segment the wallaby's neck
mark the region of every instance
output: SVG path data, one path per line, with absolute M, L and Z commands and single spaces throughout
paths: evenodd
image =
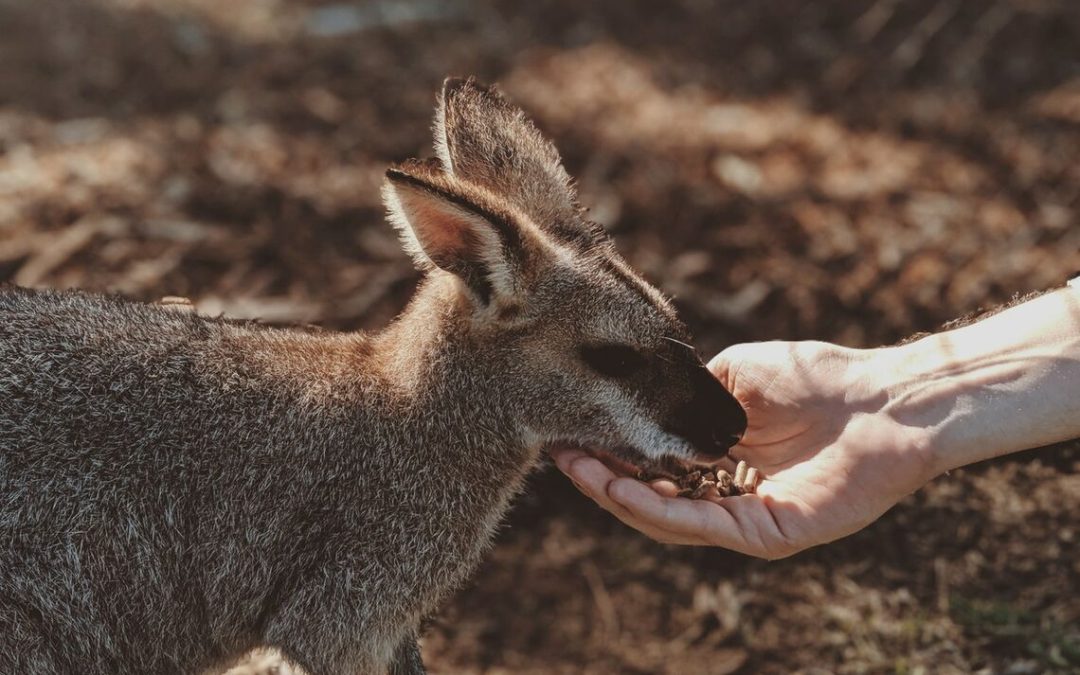
M 371 361 L 413 427 L 419 440 L 425 440 L 438 447 L 424 448 L 428 456 L 441 456 L 445 461 L 471 462 L 478 471 L 519 468 L 523 472 L 535 452 L 521 424 L 517 406 L 516 384 L 506 371 L 505 352 L 477 338 L 469 323 L 469 307 L 455 278 L 449 275 L 436 275 L 425 280 L 411 304 L 393 324 L 372 339 Z
M 361 530 L 393 522 L 401 536 L 361 540 L 364 546 L 401 563 L 389 577 L 413 600 L 391 610 L 423 614 L 473 567 L 538 455 L 520 421 L 522 402 L 506 346 L 478 338 L 452 279 L 427 279 L 405 312 L 389 327 L 376 335 L 335 334 L 310 337 L 287 333 L 275 334 L 281 349 L 236 349 L 242 358 L 261 358 L 257 368 L 278 384 L 286 378 L 295 383 L 289 400 L 303 409 L 285 416 L 285 424 L 304 419 L 303 408 L 326 406 L 323 418 L 336 420 L 321 433 L 315 428 L 292 429 L 303 442 L 291 452 L 299 464 L 312 452 L 335 471 L 318 471 L 320 481 L 340 483 L 319 488 L 319 495 L 343 501 L 336 510 Z M 277 363 L 287 363 L 287 371 L 274 370 Z M 357 471 L 340 469 L 351 464 Z

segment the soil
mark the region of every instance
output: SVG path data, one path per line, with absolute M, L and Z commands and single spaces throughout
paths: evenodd
M 434 94 L 448 73 L 496 81 L 556 140 L 594 218 L 608 227 L 631 264 L 673 296 L 705 353 L 745 340 L 822 339 L 857 347 L 887 344 L 1022 293 L 1061 284 L 1080 267 L 1080 5 L 1069 0 L 908 1 L 609 2 L 475 0 L 329 3 L 297 0 L 0 0 L 0 279 L 33 286 L 80 287 L 143 297 L 188 296 L 207 312 L 344 329 L 381 327 L 400 310 L 418 278 L 382 216 L 377 187 L 387 163 L 430 154 L 429 126 Z M 1080 671 L 1080 452 L 1036 450 L 942 475 L 855 536 L 773 563 L 719 550 L 665 547 L 619 524 L 550 468 L 534 476 L 479 572 L 432 623 L 422 644 L 434 673 L 1031 673 Z

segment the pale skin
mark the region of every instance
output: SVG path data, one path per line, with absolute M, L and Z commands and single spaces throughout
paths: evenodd
M 759 469 L 764 478 L 754 494 L 708 500 L 675 497 L 676 487 L 669 481 L 646 483 L 618 474 L 598 460 L 577 450 L 553 451 L 557 466 L 588 496 L 630 526 L 663 543 L 717 546 L 772 560 L 849 535 L 874 521 L 901 499 L 948 470 L 989 458 L 1080 437 L 1080 287 L 1067 287 L 1043 295 L 973 324 L 900 346 L 861 350 L 820 342 L 771 342 L 737 345 L 716 356 L 708 367 L 747 409 L 749 429 L 730 455 Z

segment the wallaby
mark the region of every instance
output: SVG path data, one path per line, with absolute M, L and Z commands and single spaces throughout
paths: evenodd
M 662 461 L 716 460 L 738 439 L 747 424 L 742 406 L 705 370 L 670 302 L 626 265 L 600 227 L 586 219 L 556 150 L 503 95 L 469 80 L 447 80 L 439 100 L 435 125 L 436 160 L 408 162 L 386 172 L 383 195 L 390 219 L 425 278 L 402 315 L 378 335 L 278 329 L 97 295 L 9 288 L 0 291 L 0 673 L 200 673 L 230 663 L 254 647 L 274 647 L 309 674 L 424 672 L 415 637 L 421 621 L 467 576 L 544 447 L 556 443 L 609 452 L 639 466 Z

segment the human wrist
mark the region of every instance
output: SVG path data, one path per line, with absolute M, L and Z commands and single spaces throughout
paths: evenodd
M 886 399 L 881 411 L 897 423 L 903 434 L 918 434 L 922 439 L 922 460 L 927 480 L 950 470 L 982 459 L 984 451 L 993 444 L 994 431 L 984 428 L 979 421 L 980 410 L 974 399 L 979 394 L 976 379 L 962 357 L 958 358 L 951 339 L 935 333 L 910 343 L 885 349 L 885 356 L 878 365 L 877 375 Z
M 846 384 L 849 404 L 853 411 L 869 412 L 875 416 L 874 425 L 878 428 L 888 429 L 887 442 L 880 449 L 901 458 L 909 473 L 920 486 L 942 472 L 940 452 L 944 449 L 933 428 L 926 424 L 913 423 L 911 416 L 911 385 L 915 378 L 913 366 L 921 361 L 919 353 L 923 346 L 916 347 L 912 344 L 855 350 Z
M 887 395 L 883 411 L 906 427 L 922 429 L 927 439 L 932 475 L 987 458 L 1080 436 L 1080 416 L 1075 403 L 1080 386 L 1080 290 L 1062 289 L 1004 311 L 979 322 L 902 345 L 883 349 L 875 365 L 881 388 Z

